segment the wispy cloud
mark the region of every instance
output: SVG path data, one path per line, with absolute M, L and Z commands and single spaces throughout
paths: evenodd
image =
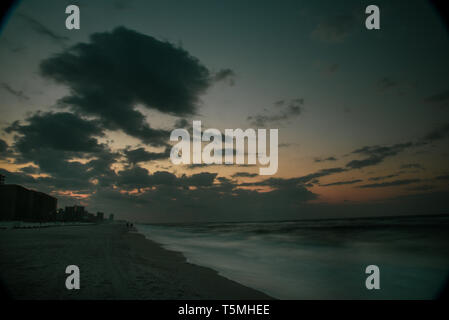
M 327 184 L 320 184 L 320 186 L 331 186 L 348 185 L 354 184 L 356 183 L 364 181 L 360 179 L 356 179 L 354 180 L 344 181 L 340 181 Z
M 300 98 L 289 101 L 283 100 L 278 101 L 274 103 L 274 107 L 270 110 L 265 109 L 263 113 L 252 116 L 248 116 L 247 119 L 252 125 L 259 127 L 264 127 L 271 123 L 275 123 L 280 124 L 291 119 L 295 118 L 300 115 L 303 109 L 304 99 Z
M 377 183 L 369 184 L 358 186 L 358 188 L 381 188 L 385 187 L 398 186 L 411 184 L 416 183 L 421 181 L 421 179 L 405 179 L 401 180 L 397 180 L 389 182 Z
M 339 15 L 335 16 L 329 16 L 322 20 L 320 24 L 313 30 L 311 34 L 312 38 L 322 41 L 332 43 L 336 43 L 341 42 L 344 40 L 353 32 L 357 25 L 357 18 L 353 15 Z
M 18 16 L 22 18 L 24 20 L 38 33 L 50 39 L 59 44 L 64 44 L 67 40 L 68 42 L 69 38 L 64 36 L 61 36 L 51 30 L 39 21 L 27 15 L 19 13 Z
M 20 91 L 12 88 L 11 86 L 4 82 L 2 82 L 1 84 L 0 82 L 0 87 L 4 89 L 6 91 L 20 99 L 27 100 L 29 100 L 29 97 L 22 92 L 24 91 Z

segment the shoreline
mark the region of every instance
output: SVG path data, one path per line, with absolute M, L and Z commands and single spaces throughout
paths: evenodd
M 215 270 L 189 263 L 182 253 L 168 250 L 137 232 L 130 231 L 125 225 L 112 224 L 80 226 L 62 226 L 51 228 L 0 230 L 0 280 L 12 299 L 48 300 L 61 299 L 110 299 L 139 300 L 143 299 L 160 300 L 224 299 L 228 300 L 251 299 L 274 299 L 266 294 L 221 276 Z M 80 270 L 80 290 L 66 290 L 65 285 L 66 275 L 65 268 L 69 265 L 78 265 Z

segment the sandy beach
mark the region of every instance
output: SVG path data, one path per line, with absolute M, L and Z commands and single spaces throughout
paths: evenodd
M 34 229 L 16 229 L 0 230 L 0 280 L 12 298 L 19 299 L 271 299 L 267 295 L 220 276 L 213 270 L 188 263 L 182 254 L 164 249 L 159 245 L 128 229 L 124 225 L 110 224 L 101 225 L 73 226 L 64 226 Z M 65 268 L 69 265 L 77 265 L 80 269 L 80 278 L 81 288 L 77 290 L 67 290 L 65 286 L 66 275 Z

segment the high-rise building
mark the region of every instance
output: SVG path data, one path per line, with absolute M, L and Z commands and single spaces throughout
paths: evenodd
M 65 207 L 64 218 L 65 221 L 80 221 L 84 220 L 84 219 L 87 214 L 84 207 L 83 206 L 79 206 L 76 205 L 72 206 L 67 206 Z
M 114 214 L 110 214 L 109 216 L 109 220 L 112 221 L 114 220 Z
M 97 220 L 99 221 L 103 221 L 104 217 L 104 213 L 102 212 L 97 212 Z

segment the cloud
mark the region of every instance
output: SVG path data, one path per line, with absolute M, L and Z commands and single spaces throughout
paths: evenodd
M 22 172 L 28 174 L 39 174 L 40 172 L 39 168 L 38 167 L 29 165 L 30 166 L 23 167 L 19 170 Z
M 98 152 L 104 150 L 103 146 L 99 144 L 95 136 L 100 137 L 104 136 L 103 130 L 98 121 L 83 119 L 74 114 L 66 112 L 57 113 L 49 112 L 38 112 L 26 118 L 26 124 L 17 121 L 5 129 L 6 132 L 16 134 L 16 139 L 14 145 L 24 156 L 29 156 L 29 160 L 33 160 L 34 155 L 48 149 L 72 152 Z
M 241 186 L 268 186 L 272 188 L 280 188 L 284 189 L 288 187 L 294 187 L 305 184 L 313 180 L 330 175 L 347 171 L 347 169 L 343 168 L 335 167 L 337 168 L 330 168 L 322 169 L 316 172 L 306 175 L 300 177 L 288 178 L 276 178 L 272 177 L 261 181 L 249 183 L 242 183 Z
M 397 186 L 406 185 L 419 182 L 422 180 L 420 179 L 405 179 L 401 180 L 395 180 L 395 181 L 379 183 L 369 184 L 358 186 L 358 188 L 379 188 L 386 187 Z
M 231 69 L 228 68 L 220 70 L 218 72 L 213 75 L 213 79 L 215 82 L 226 81 L 230 86 L 234 86 L 235 82 L 235 72 Z
M 181 118 L 179 119 L 177 119 L 175 123 L 175 128 L 182 128 L 189 129 L 191 128 L 191 124 L 187 119 Z
M 11 172 L 5 169 L 1 168 L 0 169 L 0 174 L 5 176 L 5 183 L 10 184 L 18 184 L 25 185 L 31 183 L 33 184 L 36 183 L 35 179 L 31 176 L 18 172 Z
M 420 191 L 418 192 L 433 190 L 435 189 L 435 186 L 430 185 L 426 184 L 424 185 L 415 186 L 407 188 L 407 190 L 414 191 Z
M 128 190 L 139 189 L 150 187 L 170 186 L 183 188 L 191 186 L 198 187 L 210 187 L 213 183 L 218 173 L 201 172 L 203 173 L 194 174 L 189 176 L 185 175 L 178 177 L 173 173 L 165 171 L 158 171 L 152 174 L 151 175 L 147 169 L 137 166 L 133 166 L 132 168 L 128 168 L 118 172 L 117 177 L 117 186 L 121 187 Z
M 246 177 L 251 178 L 256 177 L 259 175 L 256 173 L 242 172 L 238 172 L 234 174 L 233 173 L 232 177 Z
M 438 180 L 449 180 L 449 174 L 447 175 L 441 175 L 436 177 L 435 179 Z
M 312 32 L 312 38 L 325 42 L 332 43 L 336 43 L 341 42 L 347 38 L 354 30 L 357 26 L 357 20 L 355 16 L 351 15 L 337 15 L 326 17 Z
M 354 180 L 346 181 L 342 181 L 326 184 L 320 184 L 320 186 L 331 186 L 348 185 L 353 184 L 364 181 L 360 179 L 356 179 Z
M 125 149 L 123 152 L 125 155 L 127 159 L 130 164 L 136 164 L 142 162 L 149 162 L 147 161 L 166 159 L 169 157 L 170 151 L 167 147 L 164 152 L 149 152 L 145 150 L 145 149 L 141 147 L 142 148 L 132 149 Z
M 274 112 L 267 112 L 267 110 L 262 114 L 247 117 L 247 121 L 248 121 L 253 125 L 257 127 L 264 127 L 270 124 L 275 123 L 280 124 L 286 121 L 296 117 L 300 115 L 303 109 L 304 99 L 300 98 L 298 99 L 294 99 L 290 101 L 281 100 L 274 103 Z
M 140 139 L 146 143 L 158 146 L 166 145 L 170 133 L 165 130 L 151 128 L 143 114 L 134 108 L 137 104 L 169 114 L 179 116 L 192 114 L 196 112 L 200 97 L 213 82 L 213 78 L 207 68 L 183 49 L 174 45 L 123 27 L 119 27 L 110 32 L 91 34 L 89 43 L 79 43 L 41 62 L 40 71 L 43 76 L 68 86 L 71 93 L 59 101 L 60 106 L 67 106 L 75 111 L 86 115 L 99 117 L 105 127 L 111 130 L 122 130 L 129 135 Z
M 414 142 L 408 142 L 391 145 L 381 145 L 367 146 L 354 150 L 351 154 L 367 156 L 365 158 L 352 160 L 346 164 L 346 167 L 354 169 L 360 169 L 365 167 L 377 165 L 385 160 L 386 158 L 394 156 L 408 149 L 413 148 L 420 147 L 445 138 L 449 135 L 449 122 L 434 129 L 423 137 Z M 409 168 L 425 169 L 418 164 L 408 164 Z
M 0 159 L 2 159 L 3 160 L 14 156 L 13 152 L 12 151 L 7 143 L 7 142 L 2 139 L 0 139 Z
M 440 104 L 440 106 L 449 106 L 449 89 L 430 96 L 425 99 L 425 103 L 426 102 L 437 104 Z
M 407 163 L 409 164 L 404 164 L 400 166 L 400 169 L 416 169 L 425 170 L 425 169 L 421 164 L 415 163 Z
M 29 100 L 29 97 L 26 95 L 21 91 L 13 89 L 11 86 L 6 83 L 2 82 L 1 84 L 0 82 L 0 87 L 4 89 L 6 91 L 20 99 L 25 100 Z
M 431 142 L 444 139 L 449 133 L 449 123 L 446 123 L 428 133 L 424 138 L 425 141 Z
M 37 20 L 27 15 L 18 13 L 19 18 L 20 17 L 28 23 L 33 29 L 33 30 L 39 34 L 44 36 L 58 44 L 63 44 L 70 39 L 64 36 L 61 36 L 54 32 Z
M 367 158 L 360 160 L 353 160 L 347 163 L 345 166 L 354 169 L 358 169 L 379 164 L 386 158 L 389 157 L 394 156 L 408 148 L 409 148 L 415 145 L 411 142 L 396 144 L 389 146 L 382 146 L 378 145 L 372 146 L 367 146 L 354 150 L 351 154 L 358 154 L 367 156 Z
M 8 148 L 8 144 L 2 139 L 0 139 L 0 154 L 2 154 L 2 155 L 7 152 Z
M 111 168 L 112 164 L 116 162 L 120 155 L 109 150 L 107 145 L 98 142 L 97 137 L 103 137 L 103 129 L 97 120 L 88 120 L 67 112 L 38 112 L 25 119 L 25 123 L 17 121 L 4 130 L 14 134 L 14 144 L 10 147 L 15 153 L 15 163 L 32 163 L 39 168 L 33 169 L 28 166 L 23 170 L 22 174 L 34 173 L 31 170 L 48 175 L 32 180 L 27 178 L 28 185 L 34 183 L 47 190 L 61 189 L 68 190 L 91 190 L 95 181 L 98 186 L 110 185 L 115 178 L 115 173 Z M 18 181 L 22 181 L 24 176 L 16 176 Z M 84 158 L 86 162 L 80 162 L 77 158 Z
M 383 77 L 377 82 L 377 86 L 379 90 L 383 91 L 397 86 L 398 85 L 397 81 L 394 80 L 389 77 Z
M 388 179 L 395 177 L 396 177 L 400 174 L 389 174 L 391 175 L 386 175 L 382 176 L 372 177 L 367 180 L 371 181 L 380 181 Z
M 314 162 L 320 163 L 319 162 L 333 161 L 337 161 L 337 158 L 336 158 L 332 156 L 331 157 L 323 158 L 318 158 L 314 159 Z
M 179 178 L 181 186 L 182 185 L 188 186 L 203 187 L 207 187 L 212 186 L 213 183 L 218 173 L 202 172 L 200 173 L 194 174 L 190 176 L 184 175 L 180 178 Z

